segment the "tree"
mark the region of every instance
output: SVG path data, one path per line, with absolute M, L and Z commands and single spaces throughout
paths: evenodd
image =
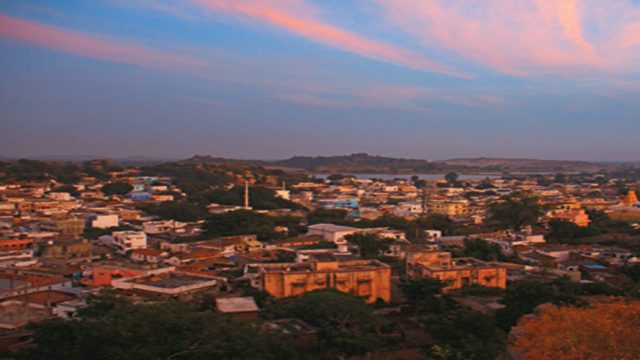
M 639 263 L 629 266 L 624 269 L 624 273 L 635 282 L 638 283 L 640 282 L 640 263 Z
M 632 359 L 637 358 L 640 351 L 640 344 L 637 340 L 640 336 L 640 303 L 634 302 L 628 303 L 619 302 L 607 304 L 594 304 L 591 308 L 558 307 L 552 306 L 541 309 L 537 316 L 521 320 L 517 328 L 517 336 L 514 343 L 515 350 L 522 352 L 522 360 L 549 359 L 579 359 L 586 358 L 595 360 L 614 359 Z
M 282 300 L 275 304 L 273 310 L 276 317 L 295 317 L 319 328 L 321 337 L 327 348 L 335 348 L 339 352 L 347 355 L 364 354 L 378 346 L 379 340 L 376 334 L 377 321 L 372 308 L 366 305 L 363 300 L 332 289 L 328 289 L 306 293 L 297 298 L 289 300 Z
M 359 232 L 345 236 L 345 240 L 357 246 L 361 257 L 366 258 L 375 258 L 381 255 L 384 251 L 388 250 L 389 245 L 394 241 L 388 238 L 381 238 L 378 234 Z
M 34 346 L 24 350 L 16 355 L 16 359 L 145 359 L 278 359 L 299 357 L 289 342 L 272 333 L 265 332 L 259 328 L 223 317 L 210 311 L 198 311 L 194 305 L 175 301 L 169 301 L 150 304 L 132 304 L 116 303 L 112 308 L 104 309 L 94 316 L 83 317 L 75 321 L 51 320 L 33 325 L 34 337 Z
M 414 181 L 414 186 L 419 189 L 422 189 L 426 187 L 428 183 L 427 182 L 427 181 L 423 179 L 419 179 Z
M 423 322 L 437 343 L 429 349 L 429 355 L 434 358 L 449 359 L 453 360 L 460 359 L 492 360 L 497 358 L 504 352 L 505 344 L 505 334 L 497 327 L 493 318 L 475 311 L 464 309 L 449 312 L 428 317 Z
M 491 204 L 489 208 L 491 215 L 490 219 L 497 222 L 503 226 L 518 231 L 524 226 L 536 224 L 543 211 L 542 207 L 539 203 L 538 198 L 527 192 L 517 192 L 503 197 L 497 202 Z
M 442 290 L 448 285 L 446 283 L 438 279 L 428 278 L 418 278 L 416 279 L 405 279 L 400 285 L 403 292 L 411 304 L 415 307 L 416 315 L 426 309 L 439 309 L 442 304 L 438 296 L 442 294 Z
M 554 177 L 554 182 L 557 183 L 564 183 L 566 182 L 566 178 L 565 174 L 561 173 L 557 173 Z
M 547 238 L 559 241 L 575 238 L 574 237 L 578 234 L 580 230 L 579 226 L 572 222 L 561 220 L 555 219 L 551 219 L 548 224 L 550 229 L 550 231 Z
M 255 209 L 278 209 L 283 208 L 298 209 L 300 206 L 288 200 L 277 197 L 274 190 L 264 187 L 257 186 L 249 188 L 249 193 L 250 205 Z M 243 205 L 244 201 L 244 186 L 236 186 L 229 190 L 213 190 L 203 193 L 202 196 L 207 199 L 207 203 L 216 203 L 226 205 Z
M 347 210 L 341 209 L 329 209 L 319 208 L 308 214 L 307 219 L 308 224 L 328 223 L 339 224 L 343 224 L 347 222 L 347 217 L 348 213 Z
M 465 257 L 471 257 L 479 259 L 485 261 L 504 261 L 505 257 L 502 251 L 500 246 L 494 243 L 491 243 L 481 239 L 464 239 L 464 248 L 459 255 Z
M 79 194 L 78 190 L 73 185 L 69 184 L 64 184 L 52 189 L 52 192 L 64 192 L 68 193 L 72 196 L 78 196 Z
M 204 228 L 208 236 L 226 236 L 246 234 L 257 234 L 260 240 L 267 240 L 278 235 L 274 230 L 274 221 L 267 215 L 245 210 L 234 211 L 210 216 L 204 224 Z
M 457 183 L 459 176 L 456 172 L 450 172 L 445 175 L 445 179 L 448 183 L 452 185 Z
M 101 187 L 101 192 L 108 196 L 115 195 L 125 195 L 133 190 L 133 186 L 131 184 L 124 182 L 113 182 L 105 185 Z
M 496 317 L 500 325 L 503 329 L 507 330 L 516 323 L 521 316 L 531 313 L 538 305 L 545 303 L 551 303 L 561 305 L 576 305 L 581 303 L 578 297 L 581 292 L 580 285 L 572 282 L 567 279 L 560 279 L 553 282 L 546 283 L 535 281 L 521 281 L 509 286 L 506 291 L 503 300 L 505 307 L 497 312 Z
M 444 235 L 451 235 L 455 233 L 457 226 L 453 220 L 447 216 L 443 214 L 432 213 L 421 217 L 415 220 L 415 225 L 422 230 L 438 230 L 442 231 Z
M 336 181 L 344 179 L 346 177 L 342 174 L 335 173 L 327 176 L 327 179 L 331 181 Z
M 208 215 L 207 210 L 203 205 L 197 203 L 193 203 L 182 200 L 180 201 L 167 201 L 156 204 L 142 205 L 139 207 L 151 214 L 156 215 L 163 219 L 170 219 L 180 221 L 195 221 L 204 219 Z

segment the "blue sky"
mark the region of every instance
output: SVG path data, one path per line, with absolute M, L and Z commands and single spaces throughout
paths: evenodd
M 20 1 L 8 0 L 0 3 L 0 138 L 0 156 L 72 155 L 186 157 L 196 154 L 243 158 L 275 159 L 298 155 L 330 155 L 356 152 L 430 159 L 490 156 L 598 160 L 640 160 L 640 5 L 634 1 L 566 0 L 558 3 L 542 0 L 359 1 L 247 0 L 190 0 L 178 1 L 116 0 Z

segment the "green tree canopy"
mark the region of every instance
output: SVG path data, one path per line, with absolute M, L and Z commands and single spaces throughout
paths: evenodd
M 502 226 L 515 230 L 519 230 L 526 226 L 536 224 L 543 211 L 543 207 L 538 203 L 538 198 L 527 192 L 516 192 L 503 197 L 498 201 L 490 205 L 489 209 L 491 214 L 491 220 L 498 222 Z
M 101 187 L 101 192 L 108 196 L 115 195 L 124 195 L 132 191 L 134 187 L 130 184 L 125 182 L 113 182 L 105 185 Z
M 195 221 L 205 219 L 208 215 L 207 209 L 202 205 L 198 203 L 193 203 L 183 200 L 178 201 L 167 201 L 156 204 L 146 204 L 140 205 L 140 208 L 149 213 L 158 216 L 163 219 L 171 219 L 179 221 Z
M 34 345 L 16 355 L 16 359 L 102 359 L 106 360 L 131 359 L 274 359 L 294 359 L 300 357 L 288 342 L 273 333 L 268 333 L 248 324 L 225 318 L 210 311 L 199 311 L 191 304 L 173 301 L 150 304 L 139 304 L 135 305 L 118 303 L 95 314 L 72 321 L 52 320 L 33 325 L 34 335 Z
M 438 279 L 428 278 L 418 278 L 416 279 L 404 279 L 400 286 L 408 301 L 416 307 L 416 313 L 419 313 L 421 310 L 428 309 L 434 310 L 440 308 L 441 302 L 438 296 L 442 294 L 442 290 L 448 285 L 446 283 Z
M 357 246 L 360 254 L 364 258 L 375 258 L 379 256 L 388 249 L 389 245 L 393 243 L 393 240 L 388 238 L 381 238 L 378 234 L 359 232 L 345 236 L 345 238 L 348 242 Z
M 450 172 L 446 174 L 445 175 L 445 179 L 449 184 L 453 184 L 452 185 L 457 183 L 459 176 L 456 172 Z
M 297 298 L 281 300 L 275 305 L 274 312 L 275 317 L 295 317 L 319 328 L 321 332 L 321 336 L 327 348 L 335 348 L 339 353 L 348 355 L 363 354 L 372 350 L 379 345 L 379 340 L 376 334 L 377 321 L 372 308 L 365 304 L 363 300 L 332 289 L 327 289 L 306 293 Z
M 506 259 L 499 245 L 480 239 L 464 239 L 464 247 L 462 251 L 458 255 L 462 257 L 471 257 L 479 259 L 485 261 L 503 261 Z
M 459 309 L 443 314 L 432 315 L 422 322 L 437 342 L 427 350 L 431 358 L 452 360 L 463 359 L 492 360 L 498 358 L 504 351 L 506 340 L 505 334 L 495 323 L 493 318 L 478 312 L 466 309 Z
M 521 316 L 531 313 L 538 305 L 549 302 L 558 305 L 575 305 L 581 302 L 578 297 L 582 291 L 580 284 L 573 283 L 567 279 L 561 279 L 551 282 L 543 282 L 527 280 L 518 282 L 511 285 L 507 288 L 503 301 L 505 308 L 499 310 L 496 315 L 499 323 L 503 329 L 507 330 L 516 323 Z
M 246 234 L 257 234 L 260 240 L 265 240 L 277 236 L 274 230 L 275 225 L 273 219 L 267 215 L 245 210 L 238 210 L 221 214 L 211 215 L 204 224 L 204 228 L 208 236 L 226 236 Z
M 323 223 L 344 224 L 347 222 L 347 218 L 348 212 L 343 209 L 332 209 L 318 208 L 308 214 L 307 218 L 308 224 L 312 225 L 313 224 Z

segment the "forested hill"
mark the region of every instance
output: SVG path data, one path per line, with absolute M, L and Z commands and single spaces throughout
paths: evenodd
M 285 167 L 305 169 L 311 172 L 322 173 L 334 173 L 338 172 L 347 173 L 425 173 L 446 171 L 454 168 L 447 164 L 439 164 L 420 159 L 415 159 L 395 158 L 370 155 L 363 153 L 358 153 L 344 156 L 331 156 L 327 157 L 323 156 L 312 157 L 306 156 L 295 156 L 289 159 L 274 162 L 274 164 Z
M 439 161 L 437 163 L 458 167 L 464 167 L 486 171 L 529 171 L 552 172 L 568 172 L 591 171 L 598 171 L 606 165 L 601 165 L 590 162 L 582 161 L 560 160 L 527 159 L 507 158 L 490 158 L 482 157 L 480 158 L 464 158 Z

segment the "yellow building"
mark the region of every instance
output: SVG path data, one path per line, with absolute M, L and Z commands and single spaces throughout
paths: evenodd
M 465 201 L 438 201 L 436 202 L 431 202 L 429 205 L 429 212 L 436 213 L 446 215 L 452 217 L 466 215 L 468 212 L 468 203 Z
M 623 200 L 622 204 L 623 206 L 632 207 L 637 201 L 638 203 L 638 198 L 635 191 L 636 190 L 630 189 L 627 194 Z
M 85 220 L 71 217 L 56 217 L 46 218 L 42 220 L 41 228 L 45 231 L 50 231 L 57 232 L 64 236 L 68 236 L 74 238 L 80 237 L 80 235 L 84 232 L 85 226 Z
M 263 264 L 254 264 L 257 268 L 257 284 L 260 289 L 277 298 L 282 298 L 300 295 L 307 292 L 321 289 L 332 288 L 342 292 L 365 298 L 366 303 L 372 303 L 380 299 L 385 302 L 390 302 L 391 298 L 390 282 L 391 274 L 391 267 L 377 260 L 353 260 L 341 261 L 329 256 L 317 256 L 305 263 Z
M 406 261 L 406 273 L 409 278 L 417 278 L 428 277 L 438 279 L 449 284 L 444 290 L 447 291 L 460 288 L 471 285 L 478 285 L 492 287 L 506 288 L 506 268 L 485 262 L 474 258 L 451 258 L 451 254 L 447 252 L 414 252 L 407 254 Z

